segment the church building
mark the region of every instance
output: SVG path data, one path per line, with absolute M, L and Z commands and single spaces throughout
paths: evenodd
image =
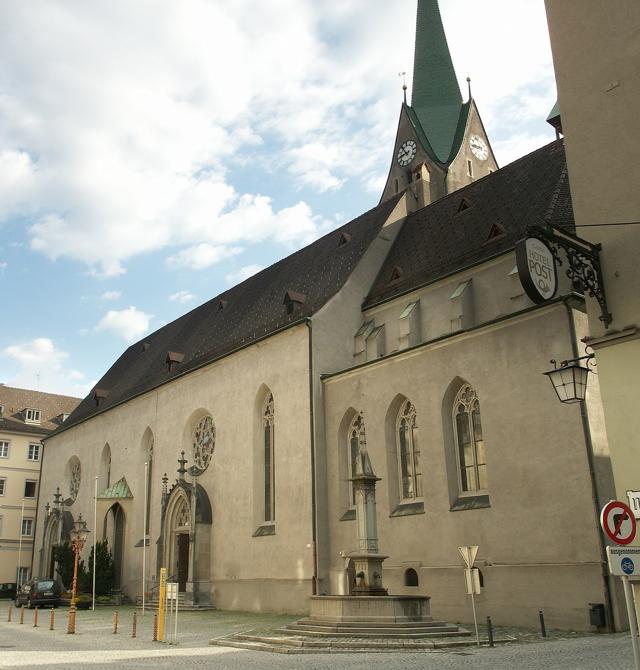
M 418 0 L 412 104 L 402 103 L 388 178 L 379 205 L 128 347 L 60 428 L 45 442 L 33 567 L 34 574 L 50 576 L 52 547 L 66 539 L 71 522 L 81 514 L 91 527 L 97 490 L 97 538 L 108 538 L 116 566 L 116 589 L 133 600 L 142 595 L 143 558 L 149 594 L 164 566 L 188 602 L 236 610 L 306 613 L 311 594 L 348 594 L 355 584 L 351 553 L 358 547 L 353 481 L 357 453 L 365 442 L 377 478 L 377 525 L 388 593 L 429 595 L 434 616 L 467 623 L 472 617 L 458 546 L 477 545 L 482 590 L 477 599 L 480 617 L 491 615 L 496 624 L 535 626 L 540 608 L 551 627 L 590 629 L 589 604 L 603 604 L 607 626 L 624 627 L 622 608 L 606 566 L 597 517 L 600 504 L 613 496 L 613 484 L 597 384 L 591 379 L 586 404 L 561 405 L 543 374 L 550 362 L 577 356 L 588 328 L 582 293 L 562 274 L 556 297 L 537 306 L 525 295 L 517 276 L 514 248 L 529 226 L 549 223 L 571 231 L 574 222 L 563 142 L 559 139 L 499 170 L 474 99 L 461 97 L 436 0 Z

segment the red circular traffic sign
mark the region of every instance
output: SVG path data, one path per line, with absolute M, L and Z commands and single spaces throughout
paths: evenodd
M 610 539 L 617 544 L 624 545 L 630 544 L 634 539 L 636 535 L 636 521 L 632 511 L 624 502 L 612 500 L 607 503 L 603 508 L 601 512 L 600 519 L 601 525 L 603 530 Z

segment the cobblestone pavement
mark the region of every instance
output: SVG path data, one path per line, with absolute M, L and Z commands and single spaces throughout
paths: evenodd
M 511 670 L 624 670 L 634 667 L 629 636 L 624 634 L 605 636 L 553 633 L 550 640 L 540 641 L 535 632 L 512 629 L 497 629 L 502 633 L 514 634 L 522 641 L 494 648 L 442 650 L 413 653 L 393 652 L 382 654 L 355 653 L 294 656 L 209 646 L 209 638 L 251 629 L 274 630 L 294 617 L 224 612 L 185 613 L 180 617 L 179 646 L 151 642 L 153 615 L 139 616 L 138 637 L 131 639 L 132 607 L 120 608 L 119 634 L 112 634 L 113 608 L 78 613 L 76 635 L 66 635 L 66 609 L 56 610 L 55 631 L 49 631 L 49 611 L 40 611 L 38 628 L 33 627 L 33 611 L 26 611 L 23 625 L 18 624 L 19 612 L 13 611 L 13 622 L 8 623 L 6 606 L 0 606 L 0 668 L 45 668 L 49 670 L 65 670 L 88 667 L 92 670 L 112 670 L 124 668 L 145 668 L 160 670 L 180 665 L 182 669 L 211 667 L 221 670 L 280 668 L 284 670 L 318 670 L 341 668 L 356 670 L 433 670 Z

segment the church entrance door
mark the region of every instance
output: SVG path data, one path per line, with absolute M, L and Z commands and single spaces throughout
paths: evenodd
M 177 547 L 178 551 L 177 562 L 177 574 L 178 588 L 179 592 L 185 592 L 188 578 L 189 560 L 189 533 L 177 533 Z

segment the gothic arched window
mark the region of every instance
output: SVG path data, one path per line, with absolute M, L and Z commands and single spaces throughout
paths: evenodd
M 362 445 L 365 443 L 365 429 L 363 415 L 360 413 L 355 415 L 348 428 L 348 473 L 350 480 L 355 476 L 358 454 Z M 355 507 L 355 490 L 352 482 L 350 482 L 350 506 Z
M 465 384 L 459 389 L 453 404 L 453 425 L 456 444 L 456 452 L 458 464 L 459 482 L 461 492 L 482 491 L 488 489 L 486 466 L 485 449 L 482 432 L 479 401 L 476 392 L 469 384 Z
M 264 448 L 264 521 L 271 522 L 275 520 L 275 474 L 274 451 L 274 403 L 273 396 L 270 392 L 266 398 L 264 403 L 262 412 L 263 432 L 264 440 L 263 444 Z
M 416 409 L 409 400 L 405 400 L 401 405 L 396 424 L 396 431 L 400 492 L 402 500 L 421 498 L 423 494 L 422 489 L 422 478 L 420 460 L 420 450 L 418 436 L 418 429 L 416 421 Z

